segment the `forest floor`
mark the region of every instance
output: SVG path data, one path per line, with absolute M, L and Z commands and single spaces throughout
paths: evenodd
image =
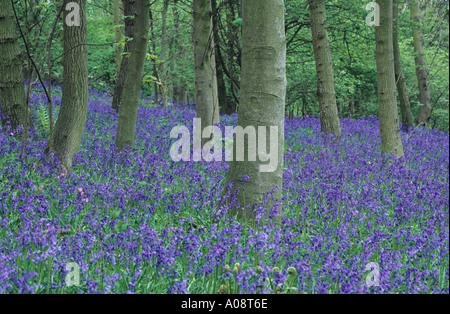
M 226 218 L 215 224 L 211 219 L 222 191 L 228 166 L 227 162 L 173 162 L 170 157 L 170 147 L 176 140 L 169 137 L 171 129 L 179 124 L 191 127 L 195 112 L 191 106 L 176 105 L 171 109 L 145 106 L 144 100 L 139 108 L 135 149 L 126 155 L 114 151 L 117 114 L 110 108 L 111 98 L 95 90 L 90 93 L 89 114 L 80 152 L 74 160 L 73 172 L 65 174 L 53 160 L 40 162 L 45 147 L 48 128 L 44 95 L 36 90 L 32 95 L 32 114 L 36 129 L 30 133 L 24 154 L 20 154 L 20 135 L 0 132 L 0 293 L 234 293 L 449 293 L 449 134 L 424 128 L 416 129 L 412 135 L 402 133 L 406 159 L 382 164 L 377 118 L 341 119 L 343 136 L 339 146 L 325 143 L 320 134 L 320 121 L 316 118 L 286 120 L 286 146 L 281 227 L 272 225 L 256 228 Z M 80 283 L 66 281 L 68 274 L 76 268 L 67 267 L 70 262 L 80 266 Z M 236 115 L 221 117 L 221 127 L 236 124 Z M 57 108 L 61 101 L 60 91 L 55 91 L 54 102 Z

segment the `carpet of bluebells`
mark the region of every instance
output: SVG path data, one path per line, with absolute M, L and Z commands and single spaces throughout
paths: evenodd
M 0 132 L 0 293 L 351 293 L 449 293 L 449 134 L 420 127 L 411 134 L 402 133 L 406 160 L 387 160 L 381 158 L 377 118 L 341 119 L 343 138 L 338 145 L 325 142 L 320 133 L 320 120 L 314 117 L 286 120 L 286 148 L 281 225 L 245 226 L 230 218 L 215 222 L 211 219 L 221 195 L 228 166 L 227 162 L 173 162 L 168 152 L 176 140 L 169 137 L 171 129 L 179 124 L 192 128 L 195 111 L 191 105 L 175 104 L 171 110 L 152 105 L 151 99 L 142 98 L 138 115 L 135 147 L 131 152 L 119 154 L 114 149 L 117 115 L 110 107 L 111 97 L 95 90 L 90 92 L 89 113 L 80 151 L 75 157 L 72 172 L 66 173 L 54 158 L 42 158 L 48 135 L 36 113 L 46 105 L 44 93 L 33 91 L 31 109 L 34 125 L 22 154 L 19 134 Z M 80 285 L 69 285 L 65 278 L 73 268 L 66 268 L 67 263 L 77 263 L 80 268 Z M 236 124 L 237 116 L 222 116 L 221 127 Z M 61 92 L 56 88 L 53 100 L 57 108 L 61 101 Z M 376 267 L 366 267 L 370 262 L 379 264 L 378 275 Z

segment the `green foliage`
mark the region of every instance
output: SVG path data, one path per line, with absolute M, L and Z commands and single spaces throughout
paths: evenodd
M 238 26 L 242 26 L 243 22 L 242 18 L 239 18 L 233 21 L 233 25 Z
M 340 118 L 378 115 L 377 80 L 375 53 L 375 27 L 369 27 L 364 23 L 368 12 L 360 0 L 336 0 L 326 2 L 327 23 L 335 77 L 335 88 Z M 165 84 L 170 98 L 174 89 L 182 85 L 193 94 L 195 79 L 191 32 L 193 18 L 190 12 L 191 1 L 170 2 L 167 14 L 167 47 L 166 60 L 161 60 L 162 25 L 161 14 L 164 1 L 155 1 L 151 7 L 153 18 L 153 31 L 150 37 L 142 87 L 143 96 L 152 96 L 155 92 L 155 83 L 159 84 L 160 73 L 154 74 L 154 65 L 159 72 L 162 62 L 166 65 L 167 77 Z M 294 115 L 318 115 L 316 71 L 312 43 L 309 11 L 305 1 L 286 1 L 287 77 L 288 82 L 286 100 L 288 111 L 293 111 Z M 429 77 L 430 89 L 433 107 L 432 126 L 448 132 L 449 72 L 449 43 L 447 7 L 444 3 L 426 0 L 421 8 L 425 60 Z M 102 90 L 113 89 L 117 77 L 115 61 L 115 49 L 119 44 L 122 48 L 129 39 L 124 36 L 119 43 L 115 42 L 115 31 L 118 26 L 123 30 L 123 21 L 116 27 L 113 21 L 111 0 L 87 1 L 89 77 L 90 87 Z M 227 100 L 234 108 L 238 106 L 242 46 L 240 29 L 243 25 L 238 1 L 217 0 L 219 35 L 216 48 L 220 50 L 223 61 L 217 63 L 225 66 L 224 76 Z M 399 1 L 398 30 L 402 63 L 414 118 L 419 111 L 418 90 L 412 42 L 412 26 L 407 2 Z M 45 79 L 48 68 L 45 61 L 46 41 L 58 6 L 40 2 L 33 9 L 34 14 L 28 16 L 32 25 L 34 17 L 43 21 L 30 34 L 30 43 L 33 58 L 42 69 L 41 73 Z M 53 79 L 62 82 L 63 28 L 61 21 L 57 25 L 52 45 Z M 19 1 L 17 7 L 19 16 L 24 17 L 24 3 Z M 229 73 L 234 73 L 234 84 L 229 77 Z M 20 39 L 22 50 L 26 47 Z
M 45 133 L 48 133 L 49 131 L 50 122 L 49 121 L 48 108 L 47 108 L 43 105 L 40 103 L 39 107 L 36 112 L 40 123 L 40 125 Z
M 115 42 L 114 29 L 111 24 L 111 16 L 104 14 L 100 14 L 99 13 L 88 15 L 88 43 L 94 44 L 99 46 L 93 46 L 88 48 L 89 59 L 88 68 L 90 87 L 104 90 L 113 85 L 116 76 L 115 57 Z
M 154 83 L 155 83 L 159 85 L 161 85 L 161 84 L 157 78 L 149 74 L 148 74 L 144 76 L 143 81 L 149 84 Z
M 449 109 L 447 108 L 445 109 L 436 109 L 433 111 L 432 118 L 432 127 L 438 129 L 449 132 Z
M 38 126 L 39 124 L 40 131 L 44 133 L 45 135 L 49 134 L 50 128 L 50 123 L 47 105 L 40 102 L 38 107 L 36 111 L 37 119 L 39 122 Z M 53 108 L 52 115 L 53 120 L 53 124 L 55 124 L 57 117 L 58 110 L 55 108 Z

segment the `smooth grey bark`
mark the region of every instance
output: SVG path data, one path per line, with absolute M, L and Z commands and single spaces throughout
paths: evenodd
M 242 3 L 243 24 L 242 37 L 242 72 L 240 102 L 237 125 L 245 128 L 252 125 L 257 131 L 259 126 L 266 128 L 266 147 L 269 148 L 269 126 L 275 126 L 278 131 L 276 135 L 278 143 L 276 149 L 278 158 L 275 171 L 271 172 L 260 172 L 260 165 L 267 164 L 266 162 L 261 162 L 258 155 L 255 161 L 248 161 L 249 145 L 247 140 L 244 147 L 245 161 L 231 161 L 227 176 L 224 197 L 230 192 L 227 188 L 228 184 L 232 182 L 231 196 L 239 189 L 238 199 L 242 207 L 233 209 L 231 213 L 241 219 L 251 222 L 255 220 L 254 204 L 262 203 L 265 192 L 271 192 L 278 187 L 268 201 L 264 208 L 265 212 L 262 220 L 266 222 L 275 201 L 281 200 L 282 194 L 284 155 L 284 130 L 286 83 L 286 43 L 284 17 L 284 0 L 247 0 Z M 243 181 L 246 176 L 250 177 L 243 186 Z M 275 220 L 280 221 L 280 216 Z
M 86 0 L 65 0 L 63 5 L 65 9 L 68 3 L 74 2 L 80 6 L 80 26 L 68 26 L 65 19 L 70 11 L 64 10 L 63 19 L 64 44 L 63 71 L 63 88 L 61 106 L 54 132 L 54 142 L 52 146 L 60 160 L 67 169 L 71 168 L 73 155 L 78 152 L 81 142 L 87 117 L 88 103 L 88 62 L 87 37 Z
M 219 37 L 218 21 L 217 0 L 211 0 L 213 19 L 213 26 L 215 49 L 216 72 L 218 93 L 219 110 L 222 112 L 227 112 L 226 86 L 225 83 L 223 70 L 221 64 L 221 57 L 219 43 L 220 38 Z
M 186 95 L 187 85 L 185 80 L 186 74 L 185 66 L 183 64 L 179 65 L 180 60 L 184 60 L 185 56 L 185 50 L 182 44 L 179 36 L 174 36 L 175 49 L 178 49 L 177 59 L 174 63 L 174 79 L 173 96 L 175 101 L 182 102 L 186 102 Z M 180 34 L 181 27 L 179 9 L 180 11 L 178 0 L 174 0 L 172 8 L 174 25 L 176 34 Z
M 202 127 L 206 127 L 219 122 L 219 107 L 217 93 L 217 82 L 215 66 L 215 59 L 212 16 L 211 0 L 194 0 L 194 35 L 193 33 L 194 43 L 195 75 L 195 100 L 197 117 L 202 119 Z
M 135 20 L 133 41 L 130 44 L 130 49 L 129 62 L 127 68 L 127 73 L 124 84 L 121 103 L 119 113 L 119 117 L 116 141 L 116 146 L 120 152 L 127 146 L 132 147 L 134 143 L 138 108 L 146 54 L 148 42 L 149 20 L 149 0 L 136 0 Z
M 413 43 L 415 54 L 416 73 L 418 82 L 419 92 L 419 99 L 421 106 L 416 121 L 417 125 L 429 124 L 431 116 L 432 107 L 431 106 L 431 99 L 428 75 L 425 62 L 423 48 L 423 36 L 421 28 L 422 27 L 419 4 L 419 0 L 409 0 L 410 12 L 410 16 L 413 23 Z
M 151 38 L 150 40 L 152 44 L 151 45 L 151 53 L 154 54 L 156 53 L 156 37 L 154 31 L 154 19 L 153 14 L 151 8 L 149 12 L 150 16 L 150 28 Z M 153 76 L 155 77 L 154 84 L 154 89 L 155 103 L 159 103 L 158 85 L 159 81 L 159 76 L 157 68 L 156 63 L 157 62 L 153 61 Z
M 407 131 L 414 126 L 413 118 L 410 105 L 409 96 L 406 87 L 406 82 L 401 61 L 400 51 L 398 37 L 398 0 L 394 0 L 393 7 L 393 24 L 394 22 L 393 30 L 393 45 L 395 65 L 395 78 L 397 85 L 397 90 L 399 98 L 400 107 L 402 122 L 402 128 Z
M 122 28 L 118 25 L 120 25 L 122 21 L 121 6 L 121 0 L 114 0 L 113 3 L 113 7 L 114 25 L 115 29 L 114 30 L 116 43 L 119 43 L 122 39 Z M 116 44 L 115 47 L 115 58 L 116 72 L 118 76 L 120 72 L 120 66 L 122 59 L 122 49 L 120 44 Z
M 233 112 L 237 112 L 237 110 L 239 103 L 239 94 L 240 86 L 238 82 L 238 75 L 236 74 L 235 67 L 237 63 L 235 59 L 235 43 L 238 37 L 238 32 L 237 27 L 232 24 L 235 18 L 234 6 L 234 2 L 228 1 L 229 9 L 226 14 L 226 20 L 228 21 L 227 30 L 227 36 L 228 44 L 227 48 L 229 71 L 228 70 L 229 81 L 230 85 L 229 86 L 230 92 L 233 97 L 234 102 L 231 105 Z
M 52 49 L 53 39 L 56 29 L 59 20 L 61 15 L 64 8 L 61 6 L 59 6 L 58 11 L 53 22 L 51 30 L 47 40 L 48 47 L 47 48 L 47 54 L 48 76 L 48 83 L 49 81 L 48 90 L 48 105 L 49 127 L 49 137 L 48 146 L 45 150 L 46 153 L 53 151 L 54 137 L 54 129 L 53 114 L 52 91 L 52 83 L 51 85 L 52 79 Z
M 22 61 L 20 58 L 20 52 L 15 29 L 15 22 L 13 10 L 10 0 L 0 0 L 0 109 L 1 113 L 4 117 L 2 120 L 2 127 L 6 129 L 6 122 L 9 121 L 12 130 L 15 130 L 19 125 L 24 125 L 25 119 L 25 108 L 26 104 L 24 83 L 24 79 L 22 71 Z
M 393 0 L 377 0 L 380 7 L 380 26 L 376 26 L 376 57 L 378 85 L 379 118 L 382 152 L 386 154 L 394 153 L 396 157 L 402 157 L 404 154 L 401 138 L 399 124 L 397 104 L 396 91 L 394 62 L 393 43 Z
M 119 73 L 115 87 L 112 103 L 112 107 L 118 114 L 121 103 L 123 90 L 125 81 L 128 74 L 128 64 L 130 59 L 129 56 L 131 50 L 130 46 L 134 40 L 134 35 L 135 21 L 134 17 L 136 13 L 136 1 L 132 0 L 124 0 L 125 31 L 125 35 L 126 41 L 124 48 L 124 55 L 121 60 L 121 64 L 119 69 Z
M 160 57 L 161 61 L 160 74 L 160 83 L 161 83 L 160 87 L 162 102 L 167 109 L 168 106 L 168 99 L 167 90 L 168 92 L 167 83 L 167 71 L 166 67 L 167 59 L 166 61 L 167 39 L 167 15 L 169 4 L 169 0 L 164 0 L 163 5 L 163 9 L 161 13 L 162 23 L 161 46 L 161 53 Z
M 333 67 L 327 29 L 325 6 L 325 0 L 312 0 L 309 5 L 310 9 L 312 36 L 315 58 L 317 77 L 317 92 L 319 103 L 321 127 L 322 132 L 335 135 L 339 139 L 341 135 L 341 130 L 336 101 Z

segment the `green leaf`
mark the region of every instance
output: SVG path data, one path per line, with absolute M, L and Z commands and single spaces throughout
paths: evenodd
M 238 26 L 242 26 L 243 22 L 242 18 L 239 18 L 233 21 L 233 25 Z
M 156 60 L 158 57 L 155 55 L 147 53 L 146 55 L 147 59 L 152 60 Z
M 158 81 L 159 80 L 155 77 L 151 75 L 146 75 L 143 79 L 143 81 L 148 82 Z

